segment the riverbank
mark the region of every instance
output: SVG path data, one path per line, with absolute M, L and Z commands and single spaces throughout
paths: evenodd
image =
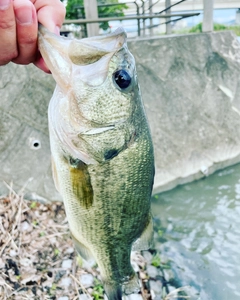
M 70 235 L 63 204 L 57 202 L 49 205 L 45 205 L 40 203 L 27 201 L 17 194 L 10 188 L 9 195 L 0 197 L 0 228 L 1 232 L 0 241 L 0 295 L 4 295 L 0 300 L 11 299 L 21 300 L 26 299 L 47 299 L 70 300 L 104 299 L 104 291 L 101 283 L 99 271 L 96 265 L 92 266 L 88 265 L 76 254 Z M 131 300 L 149 300 L 154 299 L 158 300 L 162 299 L 166 300 L 175 299 L 177 295 L 183 299 L 186 299 L 186 294 L 182 288 L 176 289 L 171 271 L 167 262 L 162 261 L 160 254 L 154 250 L 141 253 L 134 253 L 132 257 L 132 263 L 134 268 L 138 275 L 141 287 L 141 291 L 137 294 L 131 295 L 125 298 Z

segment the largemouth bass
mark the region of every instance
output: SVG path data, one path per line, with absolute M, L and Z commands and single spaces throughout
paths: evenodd
M 154 166 L 153 147 L 149 129 L 143 107 L 136 72 L 134 58 L 127 48 L 126 35 L 123 29 L 119 29 L 114 33 L 104 37 L 96 37 L 77 40 L 56 36 L 40 26 L 39 33 L 39 49 L 57 84 L 55 91 L 49 105 L 49 126 L 52 161 L 53 178 L 57 189 L 63 198 L 70 229 L 77 250 L 82 257 L 87 260 L 94 258 L 99 267 L 106 294 L 110 300 L 121 299 L 122 293 L 129 294 L 135 292 L 138 287 L 137 278 L 130 262 L 130 255 L 132 250 L 144 250 L 150 247 L 152 236 L 152 220 L 150 210 L 150 203 L 154 174 Z

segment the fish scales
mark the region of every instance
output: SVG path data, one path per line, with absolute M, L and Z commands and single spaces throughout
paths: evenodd
M 141 99 L 136 73 L 134 59 L 126 47 L 125 34 L 122 29 L 106 37 L 100 37 L 85 39 L 78 41 L 55 36 L 40 26 L 39 35 L 39 48 L 57 83 L 55 91 L 49 105 L 49 126 L 53 175 L 55 184 L 63 199 L 70 229 L 77 250 L 84 259 L 94 258 L 99 267 L 105 290 L 109 300 L 121 299 L 123 293 L 128 294 L 137 290 L 137 279 L 130 262 L 130 255 L 132 250 L 144 250 L 150 247 L 152 235 L 152 221 L 150 211 L 150 200 L 154 175 L 154 169 L 153 146 Z

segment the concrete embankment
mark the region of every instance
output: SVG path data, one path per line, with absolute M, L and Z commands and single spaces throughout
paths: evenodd
M 208 175 L 216 170 L 235 163 L 240 162 L 240 44 L 234 35 L 228 31 L 208 34 L 198 34 L 174 36 L 129 41 L 129 47 L 136 59 L 139 79 L 143 98 L 154 141 L 156 166 L 156 172 L 154 192 L 162 191 L 183 183 Z M 24 186 L 29 198 L 40 197 L 52 200 L 58 200 L 59 196 L 54 187 L 51 176 L 51 169 L 47 122 L 47 106 L 52 94 L 55 84 L 51 76 L 43 73 L 33 66 L 19 66 L 11 64 L 0 68 L 0 195 L 7 192 L 6 184 L 13 182 L 13 188 L 18 191 Z

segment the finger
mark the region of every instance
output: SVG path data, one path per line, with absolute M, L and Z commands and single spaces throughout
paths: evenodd
M 46 65 L 39 51 L 38 50 L 38 54 L 36 59 L 34 63 L 34 65 L 38 67 L 40 69 L 47 73 L 51 74 L 50 70 L 49 69 Z
M 35 7 L 37 11 L 38 21 L 40 23 L 47 28 L 52 32 L 58 34 L 60 33 L 60 29 L 64 20 L 66 11 L 64 6 L 63 3 L 58 0 L 53 0 L 50 2 L 47 0 L 31 0 Z M 34 64 L 45 72 L 50 73 L 50 72 L 43 59 L 39 53 L 38 59 L 37 59 Z
M 12 1 L 10 0 L 0 0 L 0 65 L 4 65 L 10 61 L 18 55 L 16 37 L 16 31 L 15 18 Z
M 51 31 L 59 34 L 60 28 L 61 27 L 65 17 L 65 12 L 66 12 L 64 4 L 58 0 L 50 0 L 52 1 L 46 0 L 31 0 L 37 10 L 38 20 L 41 24 Z
M 28 64 L 36 60 L 37 46 L 37 32 L 38 28 L 36 10 L 32 3 L 28 0 L 14 0 L 14 9 L 16 20 L 17 43 L 18 45 L 18 56 L 12 61 L 19 64 Z

